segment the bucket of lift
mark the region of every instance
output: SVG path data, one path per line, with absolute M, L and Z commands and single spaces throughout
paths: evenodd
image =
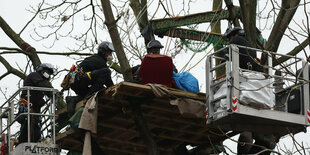
M 208 56 L 206 62 L 206 88 L 207 95 L 206 108 L 206 123 L 214 125 L 226 130 L 241 131 L 250 131 L 260 133 L 270 133 L 277 134 L 281 136 L 290 133 L 296 133 L 305 130 L 305 127 L 310 125 L 309 94 L 309 86 L 307 82 L 309 78 L 309 68 L 301 66 L 308 66 L 307 62 L 301 58 L 297 58 L 292 56 L 284 55 L 247 47 L 234 45 L 230 45 Z M 275 99 L 272 107 L 264 108 L 258 108 L 249 104 L 245 101 L 241 100 L 240 98 L 243 93 L 240 88 L 241 82 L 247 82 L 240 75 L 245 72 L 251 72 L 263 75 L 270 81 L 270 83 L 267 88 L 271 90 L 274 93 Z M 246 50 L 254 50 L 258 52 L 265 53 L 268 57 L 267 65 L 264 65 L 264 73 L 239 68 L 239 48 L 246 48 Z M 302 78 L 297 78 L 288 73 L 289 68 L 297 68 L 297 66 L 302 67 Z M 277 66 L 273 66 L 272 58 L 283 57 L 289 57 L 289 62 L 282 63 Z M 215 78 L 215 72 L 224 67 L 226 70 L 225 74 L 219 78 Z M 215 98 L 221 89 L 218 88 L 224 85 L 225 91 L 222 96 Z M 229 57 L 225 58 L 216 56 L 219 52 L 226 52 Z M 226 106 L 219 111 L 216 106 L 219 101 Z M 215 64 L 215 59 L 221 59 L 222 63 L 218 65 Z M 258 91 L 262 88 L 258 88 L 251 91 Z M 277 83 L 282 83 L 279 87 Z M 281 75 L 275 75 L 275 73 L 280 74 Z
M 12 152 L 11 154 L 14 155 L 59 155 L 61 150 L 58 146 L 57 144 L 49 144 L 37 143 L 25 142 L 27 143 L 22 143 L 17 146 Z
M 0 107 L 0 131 L 3 138 L 1 138 L 1 155 L 59 155 L 62 149 L 56 144 L 55 129 L 55 124 L 56 117 L 55 113 L 56 107 L 56 94 L 58 90 L 52 88 L 32 87 L 27 86 L 20 89 L 16 92 L 4 103 Z M 46 104 L 41 108 L 43 109 L 41 113 L 32 113 L 29 109 L 31 108 L 25 108 L 29 111 L 22 113 L 15 113 L 19 110 L 15 109 L 18 108 L 20 104 L 20 94 L 24 89 L 27 93 L 27 102 L 31 103 L 30 91 L 38 91 L 51 92 L 52 96 L 48 98 Z M 30 137 L 31 126 L 30 123 L 31 117 L 38 117 L 42 118 L 41 126 L 40 130 L 41 130 L 40 136 L 46 138 L 41 138 L 40 142 L 31 142 L 29 137 Z M 21 117 L 25 117 L 25 122 L 28 123 L 27 128 L 28 140 L 27 142 L 19 143 L 17 137 L 21 132 L 15 130 L 18 125 L 17 120 Z

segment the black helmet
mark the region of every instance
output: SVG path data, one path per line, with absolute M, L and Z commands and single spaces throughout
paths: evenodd
M 147 45 L 147 49 L 158 48 L 163 48 L 163 44 L 162 46 L 161 43 L 157 40 L 151 40 Z
M 236 27 L 228 29 L 227 29 L 225 33 L 223 34 L 223 38 L 226 39 L 228 39 L 230 36 L 235 34 L 238 33 L 238 35 L 242 36 L 246 35 L 245 34 L 244 30 L 240 27 Z
M 115 50 L 112 43 L 107 41 L 103 41 L 98 47 L 98 53 L 102 52 L 103 51 L 114 51 Z
M 54 66 L 49 63 L 43 63 L 41 64 L 40 64 L 38 68 L 35 70 L 38 72 L 40 72 L 46 69 L 47 71 L 48 69 L 48 73 L 51 75 L 54 75 L 56 73 L 56 69 L 53 67 Z

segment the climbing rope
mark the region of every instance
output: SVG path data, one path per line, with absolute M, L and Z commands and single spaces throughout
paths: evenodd
M 214 47 L 218 46 L 217 45 L 221 40 L 222 39 L 218 40 L 218 42 L 206 53 L 204 57 L 203 57 L 194 65 L 187 70 L 188 73 L 192 68 L 193 68 L 197 66 L 201 61 L 205 59 L 214 48 Z
M 212 44 L 216 43 L 215 44 L 211 50 L 208 52 L 207 53 L 203 58 L 205 58 L 211 51 L 212 50 L 214 49 L 214 47 L 219 45 L 219 42 L 223 39 L 221 38 L 213 38 L 215 39 L 208 38 L 210 39 L 210 43 L 214 43 Z M 187 66 L 192 59 L 195 55 L 198 52 L 196 52 L 186 64 L 186 66 L 185 64 L 181 70 L 182 71 L 184 71 Z M 206 35 L 208 34 L 204 34 L 201 38 L 201 41 L 205 41 L 209 36 L 210 38 L 210 34 Z M 202 60 L 201 58 L 201 60 L 189 69 L 188 70 L 188 71 L 192 69 L 194 67 L 198 65 Z M 201 51 L 199 50 L 197 49 L 201 47 L 200 46 L 202 46 L 202 44 L 199 44 L 201 45 L 197 46 L 196 50 L 192 50 L 193 51 Z M 214 24 L 217 24 L 220 20 L 218 19 L 214 22 L 217 22 Z M 215 17 L 214 15 L 213 18 L 212 17 L 211 21 L 212 23 Z M 207 28 L 206 33 L 208 29 L 209 29 L 211 25 L 210 23 L 209 26 Z M 220 6 L 218 6 L 217 10 L 218 10 Z M 187 44 L 184 45 L 187 47 L 186 45 L 189 45 Z M 207 45 L 205 46 L 209 46 L 211 45 Z M 204 48 L 207 49 L 207 48 L 208 47 Z M 221 14 L 223 13 L 222 11 Z M 202 39 L 205 38 L 204 40 Z M 202 51 L 204 50 L 200 50 Z M 191 50 L 190 48 L 189 49 Z
M 187 48 L 193 52 L 198 53 L 205 51 L 212 43 L 213 42 L 208 42 L 207 45 L 206 45 L 203 47 L 199 49 L 196 49 L 190 46 L 192 44 L 199 44 L 200 46 L 200 43 L 193 43 L 186 39 L 180 39 L 181 41 L 186 47 Z
M 167 55 L 168 50 L 169 52 L 171 41 L 172 41 L 172 37 L 170 37 L 174 35 L 175 30 L 174 27 L 171 35 L 171 36 L 170 35 L 171 29 L 169 29 L 168 35 L 165 48 L 164 49 L 164 54 Z

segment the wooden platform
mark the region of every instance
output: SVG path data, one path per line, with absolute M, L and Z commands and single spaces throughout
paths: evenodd
M 213 126 L 206 126 L 204 118 L 188 118 L 181 115 L 178 110 L 177 106 L 170 105 L 168 98 L 159 98 L 154 95 L 150 87 L 148 86 L 125 82 L 122 82 L 99 94 L 98 130 L 97 135 L 92 135 L 97 139 L 95 139 L 106 154 L 147 154 L 147 147 L 140 135 L 134 120 L 135 113 L 134 115 L 131 104 L 136 103 L 141 104 L 142 114 L 153 137 L 156 142 L 161 154 L 172 154 L 174 148 L 181 144 L 202 145 L 207 145 L 214 144 L 227 138 L 227 136 L 232 136 L 238 133 L 229 133 L 228 135 L 222 134 L 227 131 L 222 131 Z M 82 151 L 84 134 L 77 129 L 71 129 L 63 133 L 59 133 L 57 136 L 57 141 L 63 149 L 78 151 Z M 169 89 L 169 93 L 177 97 L 189 98 L 199 100 L 205 103 L 205 94 L 196 94 L 173 89 Z M 64 110 L 58 112 L 58 114 L 66 113 Z M 78 103 L 78 107 L 82 106 L 82 103 Z

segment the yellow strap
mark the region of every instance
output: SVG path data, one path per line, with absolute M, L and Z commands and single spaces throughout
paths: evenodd
M 87 74 L 90 80 L 91 80 L 91 76 L 90 73 L 92 72 L 88 72 L 85 74 Z

